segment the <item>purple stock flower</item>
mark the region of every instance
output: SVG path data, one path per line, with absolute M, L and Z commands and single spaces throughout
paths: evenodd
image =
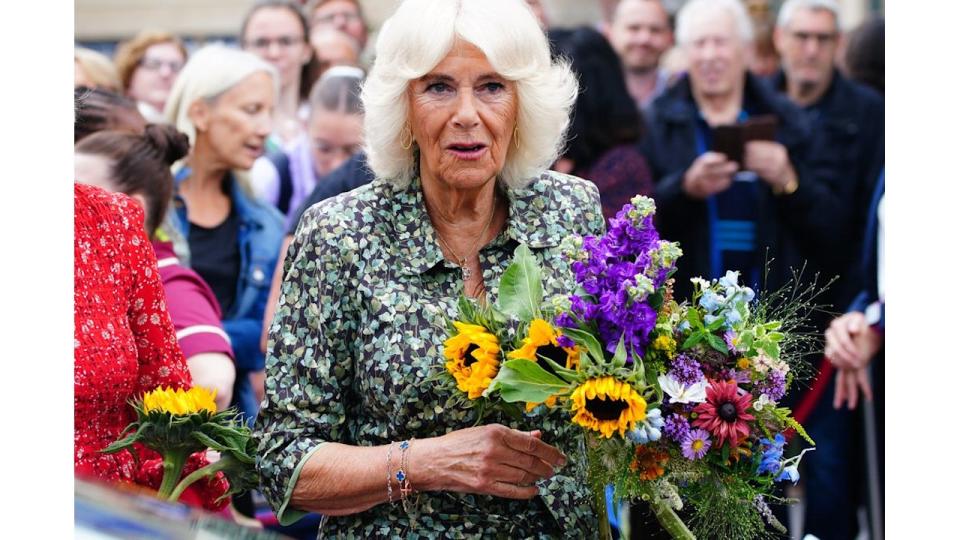
M 689 423 L 686 418 L 679 414 L 674 413 L 670 415 L 665 419 L 665 423 L 663 429 L 663 434 L 668 438 L 677 442 L 682 442 L 691 429 Z
M 770 369 L 765 380 L 758 383 L 756 387 L 759 392 L 766 395 L 771 401 L 779 401 L 784 395 L 786 391 L 786 376 L 784 372 L 774 369 Z
M 557 342 L 560 347 L 567 348 L 572 348 L 576 346 L 575 342 L 569 337 L 565 335 L 561 334 L 557 336 Z
M 679 382 L 687 386 L 694 384 L 702 379 L 704 375 L 700 367 L 700 363 L 695 359 L 684 354 L 681 354 L 673 361 L 669 373 Z

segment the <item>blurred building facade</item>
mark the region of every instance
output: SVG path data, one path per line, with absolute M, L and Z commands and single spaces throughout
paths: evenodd
M 111 53 L 115 43 L 131 37 L 144 28 L 156 28 L 175 32 L 192 45 L 212 40 L 233 40 L 238 32 L 244 15 L 255 0 L 75 0 L 75 41 Z M 581 25 L 596 25 L 616 4 L 617 0 L 542 0 L 553 26 L 566 27 Z M 853 28 L 869 14 L 883 10 L 883 0 L 839 0 L 843 11 L 843 26 L 847 29 Z M 374 32 L 393 11 L 399 0 L 361 0 L 365 13 Z M 758 19 L 765 13 L 775 14 L 783 0 L 743 0 Z M 678 10 L 685 0 L 662 0 L 671 12 Z

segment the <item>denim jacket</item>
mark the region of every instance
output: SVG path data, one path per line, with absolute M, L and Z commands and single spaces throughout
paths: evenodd
M 264 312 L 283 235 L 283 217 L 275 208 L 255 199 L 246 193 L 231 174 L 228 178 L 230 196 L 240 220 L 238 240 L 241 261 L 236 298 L 230 311 L 224 314 L 224 328 L 229 336 L 236 358 L 238 386 L 246 383 L 247 373 L 264 369 L 264 356 L 260 348 L 260 339 Z M 175 174 L 174 214 L 171 218 L 185 238 L 189 238 L 189 225 L 185 201 L 180 197 L 178 190 L 180 183 L 190 175 L 190 168 L 184 167 Z M 242 407 L 249 415 L 256 410 L 256 404 L 252 402 L 245 404 L 241 403 Z

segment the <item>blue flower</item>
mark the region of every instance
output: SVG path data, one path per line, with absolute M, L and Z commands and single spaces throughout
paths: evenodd
M 738 288 L 739 271 L 735 271 L 727 270 L 726 274 L 719 279 L 719 284 L 725 288 L 729 290 L 731 288 Z
M 721 299 L 713 290 L 705 290 L 699 301 L 700 306 L 704 308 L 708 312 L 715 312 L 720 306 Z
M 790 480 L 794 484 L 798 483 L 799 478 L 799 474 L 798 469 L 796 465 L 792 465 L 785 468 L 781 474 L 776 478 L 776 481 Z
M 781 470 L 781 461 L 786 440 L 784 435 L 777 433 L 772 441 L 766 438 L 760 439 L 761 448 L 762 454 L 760 463 L 757 470 L 757 474 L 775 474 Z
M 655 408 L 647 411 L 646 419 L 639 425 L 628 433 L 628 438 L 636 444 L 646 444 L 650 442 L 655 442 L 661 438 L 661 429 L 664 426 L 665 422 L 661 415 L 661 411 Z

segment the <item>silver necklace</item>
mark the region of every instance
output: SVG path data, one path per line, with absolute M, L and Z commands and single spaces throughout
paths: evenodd
M 455 262 L 461 270 L 464 283 L 472 277 L 472 273 L 468 265 L 467 257 L 460 257 L 447 243 L 443 238 L 438 229 L 437 232 L 437 237 L 444 248 L 455 258 Z M 468 253 L 468 255 L 476 251 L 486 235 L 496 213 L 497 199 L 497 195 L 495 190 L 494 195 L 492 212 L 488 221 L 473 247 Z

